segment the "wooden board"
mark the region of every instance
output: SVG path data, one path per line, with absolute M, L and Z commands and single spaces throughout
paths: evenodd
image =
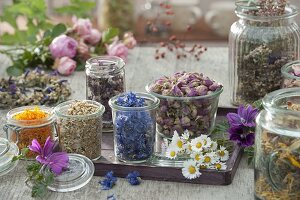
M 185 182 L 197 184 L 223 185 L 227 185 L 231 184 L 240 161 L 243 153 L 243 149 L 236 145 L 227 163 L 227 169 L 222 171 L 210 170 L 201 170 L 202 175 L 198 178 L 191 180 L 186 179 L 182 174 L 180 167 L 175 167 L 156 165 L 152 163 L 136 164 L 132 164 L 124 163 L 119 161 L 114 157 L 113 144 L 113 138 L 112 133 L 103 133 L 102 150 L 102 158 L 94 162 L 95 168 L 95 176 L 104 176 L 107 172 L 112 170 L 116 176 L 121 177 L 125 177 L 129 172 L 136 171 L 140 172 L 142 179 L 147 180 L 169 181 L 178 182 Z M 224 116 L 229 112 L 233 112 L 237 111 L 233 108 L 219 108 L 218 111 L 217 121 L 224 119 Z

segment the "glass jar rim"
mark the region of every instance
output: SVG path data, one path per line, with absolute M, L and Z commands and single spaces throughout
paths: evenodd
M 25 106 L 19 107 L 12 109 L 7 113 L 6 117 L 8 124 L 17 125 L 17 126 L 26 127 L 34 127 L 47 125 L 55 121 L 55 116 L 53 112 L 53 108 L 45 106 L 34 105 L 32 106 Z M 36 107 L 39 107 L 42 111 L 48 114 L 48 116 L 42 119 L 30 120 L 18 120 L 13 118 L 15 115 L 25 110 L 26 109 L 32 110 Z M 29 125 L 26 125 L 27 124 Z
M 218 90 L 213 92 L 210 94 L 205 95 L 201 96 L 187 97 L 181 97 L 169 96 L 156 93 L 151 91 L 151 85 L 154 83 L 151 83 L 147 84 L 145 88 L 148 93 L 159 98 L 166 98 L 176 100 L 185 100 L 187 101 L 192 100 L 196 100 L 205 99 L 210 97 L 214 97 L 218 96 L 223 92 L 224 88 L 223 86 Z
M 263 99 L 262 101 L 263 103 L 263 107 L 269 112 L 279 114 L 277 113 L 281 113 L 292 116 L 296 116 L 296 117 L 300 118 L 300 112 L 298 111 L 289 110 L 285 108 L 276 105 L 276 103 L 277 101 L 283 98 L 290 97 L 299 97 L 300 99 L 300 88 L 283 88 L 285 89 L 280 89 L 267 94 Z
M 127 92 L 123 92 L 125 93 L 122 93 L 113 97 L 109 100 L 109 106 L 113 109 L 125 111 L 140 111 L 151 110 L 155 109 L 159 106 L 160 102 L 160 100 L 156 97 L 153 95 L 147 93 L 139 92 L 135 92 L 133 93 L 137 95 L 137 97 L 141 97 L 147 99 L 147 100 L 151 100 L 151 104 L 141 107 L 128 107 L 120 106 L 115 103 L 118 98 L 127 94 Z
M 285 14 L 278 16 L 255 16 L 250 14 L 246 14 L 244 11 L 244 9 L 251 10 L 256 10 L 257 8 L 257 7 L 249 5 L 249 1 L 247 0 L 242 0 L 235 2 L 236 7 L 235 11 L 236 15 L 240 18 L 245 18 L 250 19 L 254 21 L 272 21 L 284 19 L 289 19 L 295 17 L 297 14 L 298 16 L 299 11 L 297 7 L 293 5 L 287 5 L 285 8 Z
M 92 100 L 71 100 L 64 102 L 58 105 L 54 108 L 54 112 L 56 116 L 61 117 L 71 118 L 78 119 L 93 117 L 101 116 L 104 112 L 105 111 L 105 107 L 102 104 Z M 83 102 L 81 101 L 87 102 L 94 105 L 98 106 L 100 108 L 95 112 L 90 114 L 82 115 L 70 115 L 62 113 L 61 110 L 63 107 L 68 106 L 75 102 L 77 102 L 79 101 Z
M 92 66 L 95 66 L 95 62 L 94 64 L 93 61 L 98 61 L 98 67 L 101 63 L 99 62 L 105 62 L 106 64 L 106 66 L 111 66 L 111 64 L 115 64 L 113 65 L 117 67 L 112 69 L 113 70 L 105 69 L 99 69 L 98 68 L 99 72 L 104 72 L 109 74 L 113 74 L 118 73 L 124 68 L 125 64 L 124 60 L 122 58 L 115 56 L 96 56 L 91 58 L 86 61 L 86 65 L 85 68 L 91 70 L 92 70 Z
M 300 77 L 296 76 L 292 74 L 290 74 L 291 68 L 294 66 L 292 65 L 299 64 L 300 66 L 300 60 L 296 60 L 298 61 L 294 61 L 286 64 L 281 68 L 281 72 L 283 76 L 288 78 L 293 79 L 300 80 Z

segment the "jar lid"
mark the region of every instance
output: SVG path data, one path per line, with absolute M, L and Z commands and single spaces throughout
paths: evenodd
M 91 179 L 93 175 L 95 170 L 93 162 L 88 158 L 82 155 L 76 154 L 68 154 L 69 158 L 69 161 L 68 168 L 64 171 L 58 176 L 54 177 L 54 182 L 49 186 L 48 187 L 49 190 L 59 192 L 67 192 L 76 190 L 81 188 L 85 186 Z M 49 168 L 45 165 L 44 165 L 41 170 L 41 174 L 42 173 L 46 175 L 50 173 L 51 173 Z
M 12 162 L 13 157 L 18 155 L 19 153 L 19 149 L 15 143 L 11 142 L 4 138 L 0 138 L 0 176 L 6 174 L 15 168 L 18 163 L 18 161 L 19 160 Z

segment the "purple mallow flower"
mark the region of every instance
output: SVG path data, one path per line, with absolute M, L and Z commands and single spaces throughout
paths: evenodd
M 37 161 L 50 167 L 50 168 L 57 176 L 61 173 L 63 169 L 67 167 L 69 159 L 67 153 L 63 152 L 57 152 L 53 153 L 54 147 L 54 143 L 49 136 L 46 141 L 43 148 L 41 146 L 37 140 L 35 138 L 32 142 L 32 143 L 29 147 L 30 150 L 38 154 L 36 158 Z
M 230 140 L 234 141 L 238 144 L 243 147 L 248 147 L 253 145 L 254 144 L 255 134 L 252 132 L 245 131 L 245 129 L 241 127 L 232 127 L 228 130 L 229 134 Z
M 246 108 L 242 105 L 240 105 L 237 113 L 229 113 L 227 114 L 227 118 L 229 122 L 230 125 L 234 127 L 238 127 L 242 126 L 249 127 L 254 127 L 255 125 L 255 119 L 259 111 L 257 110 L 259 109 L 254 108 L 250 105 L 249 104 Z

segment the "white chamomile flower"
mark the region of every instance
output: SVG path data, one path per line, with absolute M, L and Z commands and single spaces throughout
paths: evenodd
M 216 163 L 218 159 L 217 160 L 217 156 L 215 152 L 209 152 L 211 153 L 207 153 L 201 157 L 201 161 L 199 162 L 207 164 L 212 164 Z
M 175 147 L 177 150 L 178 151 L 183 151 L 184 149 L 184 143 L 183 141 L 179 136 L 177 132 L 178 131 L 174 131 L 174 134 L 172 138 L 171 145 Z
M 226 151 L 226 148 L 222 146 L 221 146 L 219 150 L 217 151 L 217 155 L 220 159 L 222 161 L 227 161 L 229 158 L 229 153 L 227 149 Z
M 200 163 L 198 166 L 198 167 L 200 170 L 209 169 L 209 165 L 204 163 Z
M 195 139 L 191 140 L 191 144 L 192 150 L 196 152 L 200 152 L 202 151 L 204 147 L 204 143 L 202 139 L 200 137 L 196 137 L 198 138 L 193 138 Z
M 166 155 L 166 157 L 170 159 L 175 159 L 177 157 L 178 151 L 176 148 L 171 145 L 167 148 Z
M 190 136 L 190 134 L 188 130 L 185 130 L 183 134 L 181 135 L 181 139 L 184 141 L 188 141 Z
M 213 167 L 214 165 L 214 169 L 219 170 L 226 170 L 227 167 L 225 163 L 221 162 L 217 161 L 219 162 L 214 163 Z
M 187 154 L 191 154 L 193 152 L 191 143 L 189 142 L 187 142 L 184 146 L 185 151 Z
M 202 156 L 204 156 L 200 153 L 196 152 L 192 152 L 190 155 L 191 158 L 195 160 L 195 161 L 199 163 L 201 159 Z
M 197 163 L 195 161 L 191 160 L 188 160 L 183 163 L 182 173 L 185 178 L 190 179 L 194 179 L 200 176 L 201 174 L 197 166 Z
M 210 149 L 213 151 L 215 151 L 218 147 L 218 146 L 217 142 L 213 141 L 212 140 Z
M 202 141 L 203 139 L 204 148 L 210 148 L 211 146 L 212 141 L 211 138 L 206 135 L 201 134 L 203 135 L 199 136 L 201 139 Z

